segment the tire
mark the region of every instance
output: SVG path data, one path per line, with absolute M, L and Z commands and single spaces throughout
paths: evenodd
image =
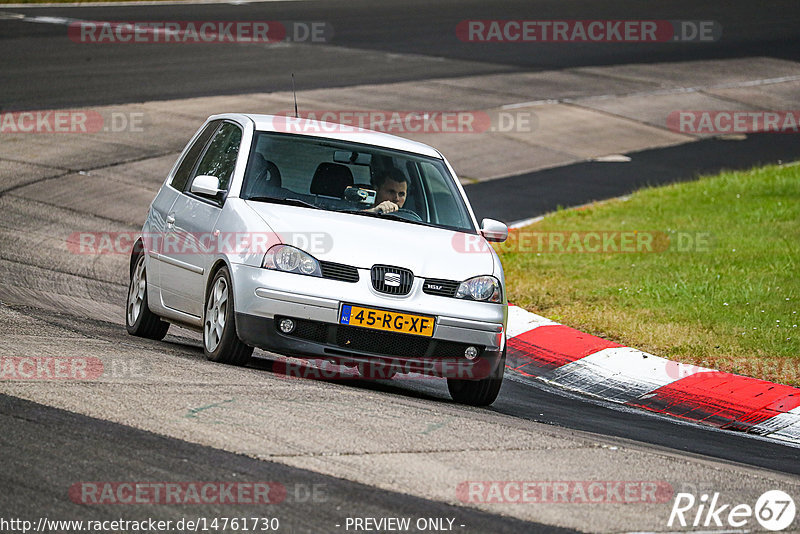
M 130 335 L 156 340 L 163 340 L 171 324 L 162 320 L 149 309 L 147 293 L 147 283 L 144 251 L 139 247 L 135 247 L 132 256 L 129 291 L 126 303 L 126 329 Z
M 206 357 L 211 361 L 241 366 L 246 365 L 253 351 L 253 347 L 248 346 L 241 341 L 236 333 L 234 300 L 230 276 L 227 268 L 223 267 L 217 271 L 207 292 L 204 309 L 203 332 L 203 346 Z
M 474 406 L 487 406 L 492 404 L 496 399 L 498 395 L 502 384 L 506 358 L 506 350 L 504 349 L 501 358 L 493 373 L 485 378 L 477 380 L 471 380 L 451 378 L 447 378 L 448 389 L 453 400 L 458 403 Z

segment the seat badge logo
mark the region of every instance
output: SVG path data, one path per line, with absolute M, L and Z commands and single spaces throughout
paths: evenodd
M 392 287 L 399 287 L 401 282 L 401 275 L 398 273 L 389 273 L 384 273 L 384 285 Z

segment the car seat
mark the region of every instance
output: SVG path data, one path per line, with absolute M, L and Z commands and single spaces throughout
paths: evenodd
M 255 153 L 253 166 L 247 181 L 245 198 L 273 195 L 276 189 L 280 189 L 282 181 L 281 174 L 276 164 L 268 160 L 260 153 Z
M 354 185 L 354 180 L 352 172 L 347 166 L 335 163 L 327 162 L 321 162 L 317 168 L 312 179 L 310 189 L 310 193 L 314 195 L 320 195 L 338 198 L 342 198 L 345 188 Z

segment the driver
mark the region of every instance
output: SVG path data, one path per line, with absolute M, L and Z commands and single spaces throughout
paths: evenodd
M 386 170 L 382 171 L 373 178 L 372 183 L 376 190 L 375 206 L 365 211 L 377 213 L 390 213 L 399 210 L 405 202 L 408 190 L 408 179 L 404 173 L 398 169 L 391 168 Z

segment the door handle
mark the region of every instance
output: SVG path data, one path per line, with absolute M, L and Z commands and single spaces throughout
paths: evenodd
M 174 225 L 175 221 L 175 217 L 172 215 L 168 215 L 166 218 L 166 224 L 167 226 L 171 226 Z

